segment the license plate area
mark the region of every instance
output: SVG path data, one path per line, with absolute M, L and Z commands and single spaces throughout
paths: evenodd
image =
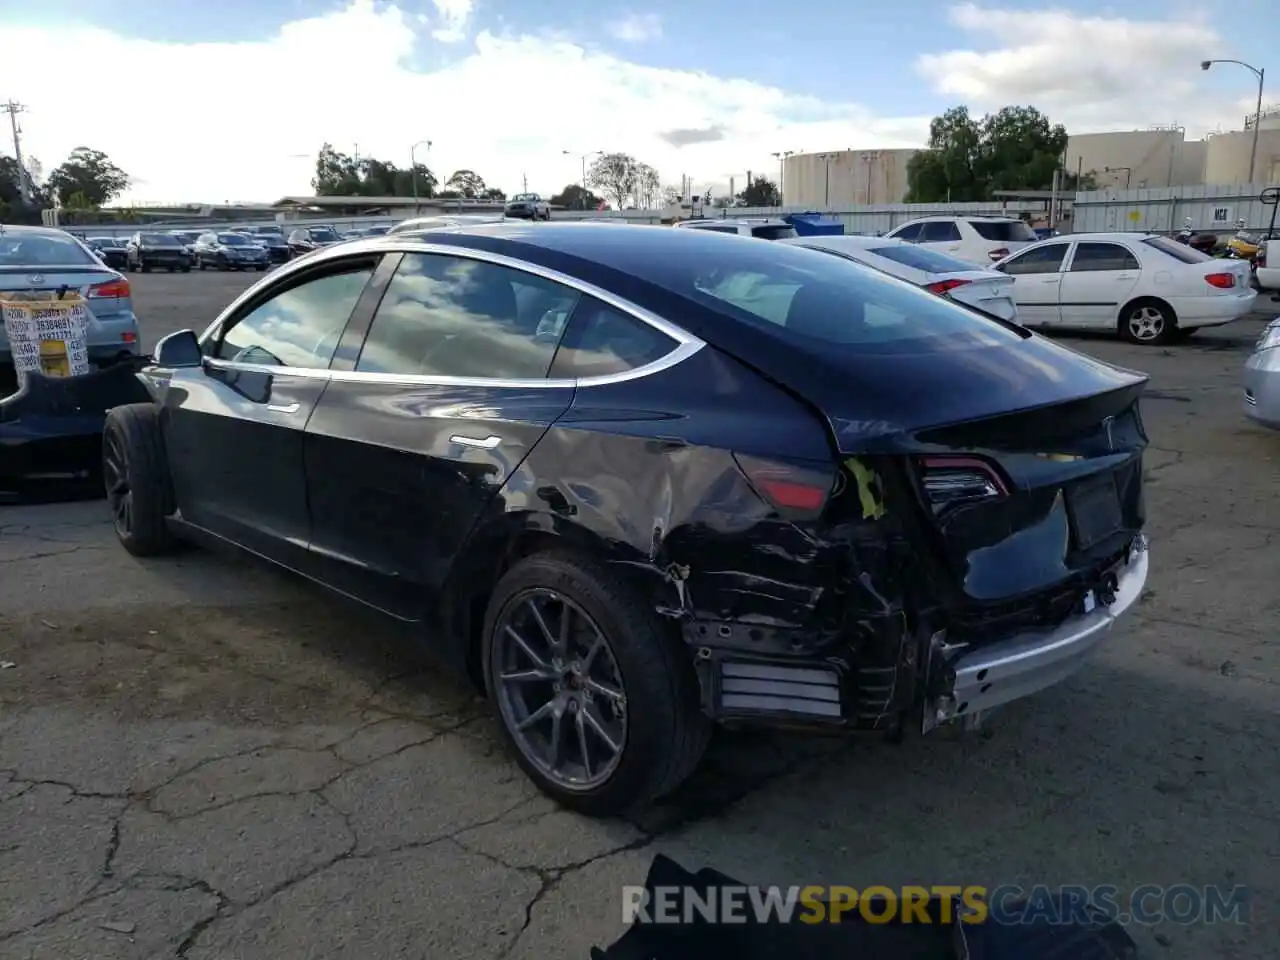
M 1123 527 L 1123 516 L 1114 474 L 1109 472 L 1074 484 L 1067 492 L 1067 503 L 1076 549 L 1087 550 L 1105 540 Z

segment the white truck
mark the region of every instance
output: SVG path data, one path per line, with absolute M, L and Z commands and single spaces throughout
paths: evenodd
M 1264 291 L 1280 291 L 1280 239 L 1273 238 L 1264 240 L 1255 259 L 1256 269 L 1256 277 L 1259 287 Z

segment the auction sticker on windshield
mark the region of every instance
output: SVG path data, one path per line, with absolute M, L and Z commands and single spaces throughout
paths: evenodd
M 89 315 L 87 304 L 77 295 L 56 300 L 40 299 L 24 299 L 21 294 L 0 294 L 0 311 L 20 386 L 32 371 L 55 377 L 78 376 L 89 372 L 86 336 Z

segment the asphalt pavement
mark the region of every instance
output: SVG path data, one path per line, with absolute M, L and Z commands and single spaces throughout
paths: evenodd
M 103 502 L 0 509 L 0 958 L 19 960 L 214 958 L 583 958 L 621 933 L 621 886 L 641 882 L 655 852 L 761 883 L 933 884 L 1246 885 L 1251 891 L 1249 924 L 1132 926 L 1145 957 L 1246 959 L 1280 957 L 1279 871 L 1280 683 L 1280 436 L 1248 426 L 1240 416 L 1239 368 L 1262 326 L 1256 318 L 1202 334 L 1180 347 L 1137 348 L 1106 339 L 1069 340 L 1087 353 L 1152 373 L 1144 412 L 1152 440 L 1147 462 L 1152 574 L 1137 613 L 1087 667 L 1065 684 L 998 714 L 982 732 L 889 743 L 746 734 L 719 736 L 705 770 L 674 798 L 628 821 L 591 822 L 558 810 L 535 793 L 500 748 L 494 723 L 469 690 L 407 653 L 384 623 L 281 574 L 195 550 L 170 559 L 138 561 L 116 546 Z M 147 342 L 182 326 L 199 330 L 256 275 L 161 274 L 132 277 Z

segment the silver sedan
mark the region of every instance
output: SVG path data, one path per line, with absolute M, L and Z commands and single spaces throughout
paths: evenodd
M 1248 418 L 1264 426 L 1280 430 L 1280 317 L 1276 317 L 1266 328 L 1245 365 L 1244 378 L 1244 412 Z

